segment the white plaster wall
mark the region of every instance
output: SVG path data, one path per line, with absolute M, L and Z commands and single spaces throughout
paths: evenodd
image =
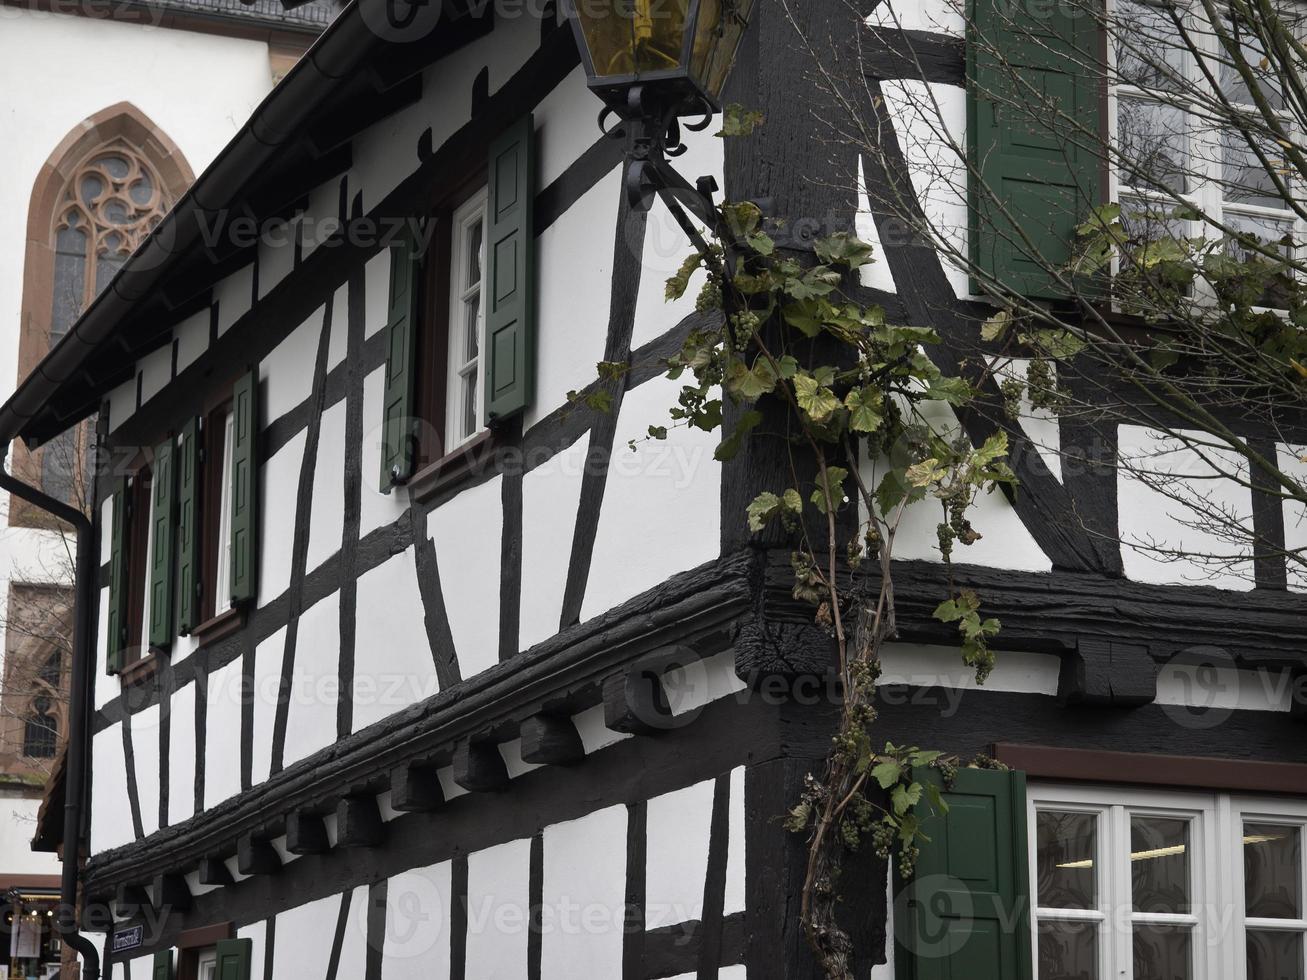
M 219 336 L 223 334 L 246 313 L 251 309 L 253 296 L 254 265 L 250 263 L 233 273 L 215 285 L 212 292 L 214 300 L 218 306 L 218 319 L 217 328 Z
M 30 844 L 36 832 L 37 814 L 41 804 L 41 797 L 19 796 L 7 792 L 0 795 L 0 865 L 7 874 L 56 875 L 60 873 L 61 863 L 55 854 L 32 851 Z
M 326 409 L 321 418 L 314 475 L 305 570 L 311 572 L 341 549 L 343 534 L 345 498 L 345 431 L 346 401 L 342 399 Z
M 914 688 L 944 688 L 959 692 L 980 690 L 1049 695 L 1057 695 L 1061 658 L 1050 654 L 995 652 L 995 667 L 983 686 L 976 683 L 974 669 L 963 663 L 959 648 L 895 643 L 884 646 L 881 656 L 882 671 L 879 686 L 904 685 Z
M 1299 559 L 1287 561 L 1289 587 L 1296 591 L 1307 591 L 1307 506 L 1291 502 L 1284 502 L 1284 514 L 1286 549 L 1297 554 Z M 1307 487 L 1307 445 L 1283 445 L 1279 446 L 1279 464 L 1285 473 L 1291 476 L 1300 486 Z
M 179 686 L 172 696 L 170 708 L 169 754 L 169 791 L 168 820 L 170 824 L 180 823 L 194 815 L 194 785 L 196 761 L 195 718 L 196 683 Z
M 509 842 L 470 854 L 468 858 L 468 887 L 466 959 L 466 976 L 486 980 L 525 980 L 527 973 L 527 949 L 529 929 L 529 869 L 530 839 Z
M 746 847 L 747 831 L 745 819 L 746 768 L 738 767 L 731 772 L 729 789 L 727 874 L 725 883 L 723 911 L 726 916 L 746 910 Z
M 339 690 L 340 612 L 339 592 L 334 592 L 304 611 L 299 620 L 295 664 L 291 687 L 283 762 L 288 766 L 336 740 L 336 708 Z
M 596 364 L 603 359 L 610 316 L 615 220 L 622 190 L 620 168 L 614 168 L 537 238 L 537 321 L 535 398 L 526 411 L 524 424 L 527 428 L 565 403 L 567 392 L 585 387 L 597 378 Z
M 1047 408 L 1036 408 L 1030 399 L 1028 390 L 1022 394 L 1018 416 L 1018 423 L 1056 479 L 1063 481 L 1060 427 L 1057 416 Z M 995 377 L 999 383 L 1010 378 L 1025 382 L 1031 361 L 1026 358 L 1006 358 L 1000 363 L 995 359 L 990 359 L 991 368 L 995 368 Z M 1070 460 L 1073 472 L 1084 470 L 1084 454 L 1090 447 L 1080 446 L 1067 446 L 1066 451 Z
M 276 935 L 273 951 L 273 977 L 326 977 L 330 957 L 335 924 L 339 916 L 341 896 L 335 894 L 278 914 L 276 918 Z M 338 973 L 342 977 L 363 975 L 361 970 L 357 973 Z
M 206 309 L 182 321 L 173 329 L 173 336 L 178 348 L 177 361 L 178 373 L 182 372 L 200 356 L 208 347 L 210 320 L 210 312 Z
M 141 378 L 140 387 L 141 402 L 143 406 L 162 390 L 171 378 L 171 345 L 167 344 L 141 358 L 138 362 L 138 372 Z
M 262 399 L 261 413 L 265 427 L 309 398 L 312 393 L 316 355 L 323 325 L 324 309 L 319 308 L 297 327 L 263 359 L 259 367 L 259 375 Z M 263 271 L 261 267 L 259 280 L 262 286 Z
M 519 645 L 524 650 L 554 635 L 558 631 L 589 441 L 588 436 L 584 436 L 523 477 L 522 578 Z
M 241 700 L 243 683 L 242 663 L 239 658 L 208 675 L 205 735 L 204 803 L 206 810 L 241 791 L 241 767 L 240 750 L 242 726 Z
M 259 921 L 242 926 L 237 929 L 236 935 L 238 939 L 249 939 L 251 943 L 251 958 L 249 975 L 251 980 L 255 980 L 264 976 L 264 964 L 266 953 L 266 935 L 267 925 L 266 921 Z
M 137 780 L 137 793 L 141 812 L 143 832 L 148 836 L 159 829 L 160 781 L 160 708 L 156 703 L 133 715 L 130 720 L 133 753 Z
M 627 814 L 625 805 L 605 808 L 578 819 L 546 827 L 543 836 L 543 866 L 541 964 L 541 980 L 570 980 L 575 977 L 621 977 L 625 902 Z
M 886 0 L 878 4 L 866 21 L 870 25 L 950 34 L 954 36 L 961 36 L 965 29 L 963 0 Z
M 1118 510 L 1123 562 L 1127 576 L 1133 580 L 1163 584 L 1205 584 L 1233 590 L 1248 590 L 1253 584 L 1252 562 L 1248 556 L 1248 542 L 1194 523 L 1199 515 L 1186 501 L 1197 501 L 1203 507 L 1221 507 L 1244 527 L 1251 527 L 1251 492 L 1219 474 L 1223 472 L 1248 472 L 1246 463 L 1216 449 L 1210 458 L 1218 460 L 1219 472 L 1180 442 L 1142 426 L 1119 426 Z M 1167 552 L 1185 552 L 1177 558 Z
M 647 804 L 646 909 L 647 927 L 651 929 L 702 918 L 704 888 L 706 879 L 715 781 L 711 779 L 650 799 Z
M 270 772 L 272 741 L 288 627 L 282 627 L 256 646 L 253 682 L 254 707 L 251 782 L 257 784 L 267 779 Z M 306 658 L 312 658 L 317 651 L 305 650 Z
M 257 585 L 259 606 L 267 605 L 289 587 L 293 550 L 294 529 L 298 507 L 298 489 L 300 472 L 303 465 L 307 433 L 303 428 L 284 444 L 263 466 L 258 489 L 260 496 L 259 576 Z
M 649 425 L 662 423 L 675 402 L 680 383 L 658 378 L 626 393 L 620 410 L 581 619 L 587 619 L 608 609 L 720 554 L 720 465 L 712 458 L 718 435 L 684 428 L 669 429 L 668 440 L 639 442 L 635 453 L 627 448 L 628 441 L 645 439 Z
M 588 89 L 583 68 L 579 66 L 540 102 L 534 111 L 537 134 L 537 168 L 539 188 L 547 187 L 563 173 L 577 158 L 580 151 L 594 143 L 600 137 L 595 125 L 595 97 Z
M 387 917 L 383 951 L 385 980 L 449 980 L 450 936 L 450 914 L 452 906 L 451 866 L 448 861 L 433 866 L 411 870 L 390 878 L 387 887 Z
M 502 527 L 501 476 L 464 491 L 428 515 L 427 530 L 435 544 L 436 555 L 449 623 L 462 674 L 465 679 L 499 663 L 499 594 Z
M 355 645 L 355 679 L 353 695 L 353 724 L 356 731 L 437 693 L 439 688 L 425 628 L 424 611 L 418 586 L 413 548 L 409 548 L 364 574 L 358 581 Z
M 126 770 L 121 731 L 115 724 L 95 734 L 92 741 L 90 828 L 90 848 L 92 853 L 98 853 L 128 843 L 134 839 L 126 781 Z

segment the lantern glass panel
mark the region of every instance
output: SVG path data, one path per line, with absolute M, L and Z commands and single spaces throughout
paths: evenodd
M 699 14 L 691 64 L 691 75 L 714 100 L 719 98 L 753 8 L 754 0 L 702 0 L 702 8 Z
M 647 72 L 674 70 L 681 66 L 688 9 L 691 0 L 573 0 L 596 77 L 636 75 Z

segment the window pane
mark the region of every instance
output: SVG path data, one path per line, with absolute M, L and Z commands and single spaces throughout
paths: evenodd
M 1254 88 L 1266 101 L 1271 108 L 1278 110 L 1285 106 L 1281 86 L 1273 70 L 1274 64 L 1264 56 L 1265 48 L 1251 32 L 1236 21 L 1226 20 L 1222 26 L 1230 37 L 1237 41 L 1240 53 L 1237 60 L 1231 57 L 1227 49 L 1219 39 L 1215 42 L 1218 48 L 1220 65 L 1219 78 L 1222 93 L 1234 104 L 1255 104 L 1251 94 Z M 1251 87 L 1245 77 L 1245 71 L 1252 77 Z
M 1149 100 L 1123 98 L 1118 103 L 1118 134 L 1123 182 L 1145 189 L 1165 188 L 1180 193 L 1189 193 L 1191 168 L 1187 148 L 1186 113 L 1174 107 Z
M 476 414 L 476 400 L 477 372 L 474 367 L 464 378 L 464 392 L 463 421 L 461 433 L 464 438 L 477 432 L 478 426 Z
M 1159 913 L 1188 913 L 1190 909 L 1189 855 L 1190 825 L 1187 820 L 1153 817 L 1131 816 L 1131 855 L 1133 906 L 1136 911 Z
M 1284 153 L 1273 144 L 1258 142 L 1268 164 L 1263 163 L 1246 137 L 1236 131 L 1228 131 L 1222 134 L 1222 174 L 1221 185 L 1222 195 L 1227 201 L 1252 204 L 1286 210 L 1289 206 L 1284 193 L 1277 189 L 1271 171 L 1279 174 L 1287 189 L 1292 187 L 1292 174 Z
M 1097 949 L 1098 927 L 1095 923 L 1073 922 L 1041 921 L 1038 926 L 1038 980 L 1097 980 Z
M 483 221 L 479 221 L 468 230 L 468 275 L 467 280 L 464 284 L 465 288 L 478 284 L 481 280 L 481 255 L 484 225 Z
M 1283 931 L 1249 930 L 1247 938 L 1247 980 L 1303 980 L 1303 938 L 1301 933 Z
M 1299 918 L 1301 906 L 1301 869 L 1300 834 L 1297 828 L 1246 823 L 1244 827 L 1243 850 L 1245 882 L 1246 916 L 1253 918 Z
M 1133 946 L 1134 980 L 1188 980 L 1191 976 L 1191 939 L 1189 930 L 1181 927 L 1156 926 L 1139 924 L 1134 927 Z
M 1182 88 L 1185 52 L 1171 13 L 1165 6 L 1142 3 L 1137 0 L 1125 0 L 1117 5 L 1113 30 L 1119 82 L 1149 89 L 1174 91 Z
M 464 305 L 464 363 L 469 362 L 477 358 L 479 351 L 480 293 L 470 298 Z
M 1089 909 L 1096 906 L 1095 862 L 1097 818 L 1095 814 L 1040 811 L 1036 817 L 1038 904 L 1046 908 Z

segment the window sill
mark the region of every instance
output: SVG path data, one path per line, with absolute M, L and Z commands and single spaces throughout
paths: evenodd
M 407 483 L 411 500 L 422 503 L 427 502 L 440 491 L 481 470 L 490 460 L 498 448 L 499 441 L 492 429 L 480 433 L 452 452 L 420 469 Z
M 245 626 L 246 612 L 244 606 L 229 608 L 197 626 L 191 631 L 190 635 L 200 647 L 212 643 L 236 633 Z
M 140 684 L 151 679 L 156 673 L 164 653 L 156 648 L 151 648 L 147 654 L 139 659 L 125 666 L 118 674 L 121 686 L 125 688 Z

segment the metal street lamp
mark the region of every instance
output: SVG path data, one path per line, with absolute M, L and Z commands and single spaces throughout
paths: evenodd
M 601 129 L 610 113 L 623 119 L 629 138 L 626 186 L 633 209 L 647 210 L 655 194 L 662 196 L 687 232 L 690 225 L 678 203 L 712 227 L 720 228 L 721 216 L 711 200 L 717 184 L 708 176 L 692 187 L 666 161 L 686 151 L 680 137 L 680 116 L 697 115 L 703 119 L 685 126 L 694 132 L 705 128 L 721 106 L 720 96 L 756 0 L 563 0 L 563 9 L 570 19 L 591 89 L 606 103 L 600 118 Z M 703 245 L 696 231 L 691 234 L 697 245 Z

